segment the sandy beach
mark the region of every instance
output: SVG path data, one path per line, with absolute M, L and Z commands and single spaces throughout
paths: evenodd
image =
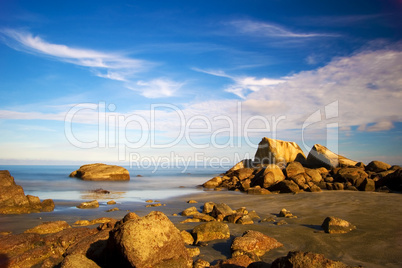
M 10 231 L 18 233 L 46 221 L 64 220 L 72 225 L 75 221 L 85 219 L 89 220 L 104 217 L 109 217 L 120 219 L 129 211 L 135 212 L 141 217 L 155 210 L 165 213 L 179 230 L 190 230 L 200 223 L 179 223 L 187 217 L 180 216 L 180 212 L 189 207 L 194 206 L 201 211 L 204 203 L 210 201 L 218 203 L 227 203 L 233 210 L 245 206 L 249 211 L 255 210 L 261 218 L 275 217 L 276 222 L 284 219 L 287 224 L 278 225 L 274 222 L 261 222 L 257 221 L 252 225 L 229 224 L 231 234 L 231 238 L 227 240 L 218 240 L 209 242 L 207 246 L 200 248 L 202 254 L 198 257 L 213 263 L 220 259 L 226 259 L 230 257 L 230 246 L 233 239 L 247 230 L 256 230 L 275 238 L 284 245 L 265 254 L 262 258 L 264 262 L 269 263 L 293 250 L 309 251 L 324 254 L 327 258 L 341 261 L 348 265 L 371 267 L 402 267 L 402 229 L 399 225 L 402 221 L 402 195 L 397 193 L 358 192 L 346 191 L 324 191 L 320 193 L 253 195 L 230 191 L 203 191 L 197 194 L 158 200 L 167 206 L 153 207 L 144 207 L 149 203 L 141 202 L 123 202 L 110 206 L 100 201 L 100 208 L 80 210 L 74 207 L 80 202 L 56 202 L 56 208 L 54 212 L 19 215 L 0 215 L 0 231 Z M 327 216 L 336 216 L 348 221 L 357 226 L 356 230 L 346 234 L 328 234 L 323 232 L 320 226 Z M 285 208 L 298 218 L 291 219 L 277 218 L 278 214 L 281 208 Z M 106 212 L 106 210 L 117 206 L 120 211 Z M 199 202 L 195 204 L 185 203 L 191 198 Z

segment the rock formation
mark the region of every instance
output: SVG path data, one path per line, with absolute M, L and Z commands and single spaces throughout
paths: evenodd
M 349 159 L 343 156 L 334 153 L 325 147 L 319 144 L 315 144 L 310 151 L 308 155 L 307 160 L 306 166 L 313 168 L 325 167 L 329 169 L 338 167 L 339 166 L 355 166 L 358 162 Z
M 17 214 L 28 213 L 49 212 L 54 210 L 54 202 L 50 199 L 45 200 L 41 202 L 39 198 L 35 196 L 29 195 L 25 195 L 23 188 L 15 183 L 14 179 L 7 170 L 0 170 L 0 214 Z
M 299 146 L 294 142 L 283 141 L 264 137 L 258 146 L 257 152 L 256 152 L 254 160 L 255 164 L 261 164 L 265 165 L 270 164 L 275 164 L 279 165 L 282 164 L 286 165 L 286 163 L 296 161 L 303 163 L 306 159 L 305 155 Z
M 128 170 L 123 167 L 118 166 L 114 165 L 109 165 L 98 163 L 94 164 L 90 164 L 81 166 L 78 170 L 74 171 L 70 174 L 70 177 L 74 177 L 79 178 L 83 180 L 94 181 L 125 181 L 130 180 L 130 176 Z

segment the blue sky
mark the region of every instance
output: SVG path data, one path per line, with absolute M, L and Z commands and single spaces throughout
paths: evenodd
M 0 164 L 60 164 L 102 162 L 127 164 L 141 160 L 155 163 L 185 161 L 232 163 L 246 157 L 253 157 L 258 143 L 264 136 L 297 142 L 307 154 L 311 146 L 318 142 L 356 161 L 382 160 L 394 164 L 402 164 L 402 79 L 402 2 L 396 0 L 310 1 L 78 1 L 0 1 Z

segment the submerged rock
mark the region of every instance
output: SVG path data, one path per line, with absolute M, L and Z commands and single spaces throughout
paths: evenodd
M 74 177 L 79 178 L 83 180 L 94 181 L 125 181 L 130 180 L 130 176 L 128 170 L 123 167 L 118 166 L 114 165 L 109 165 L 98 163 L 94 164 L 89 164 L 81 166 L 78 170 L 74 171 L 70 174 L 70 177 Z

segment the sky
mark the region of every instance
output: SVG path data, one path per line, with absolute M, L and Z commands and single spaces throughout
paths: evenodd
M 208 1 L 75 1 L 54 1 L 2 0 L 0 5 L 0 164 L 82 164 L 98 162 L 146 167 L 150 165 L 170 166 L 194 163 L 207 166 L 228 166 L 245 158 L 253 158 L 259 142 L 264 137 L 296 142 L 307 155 L 313 145 L 317 143 L 351 159 L 368 163 L 373 159 L 402 165 L 402 0 L 300 1 L 294 0 Z

